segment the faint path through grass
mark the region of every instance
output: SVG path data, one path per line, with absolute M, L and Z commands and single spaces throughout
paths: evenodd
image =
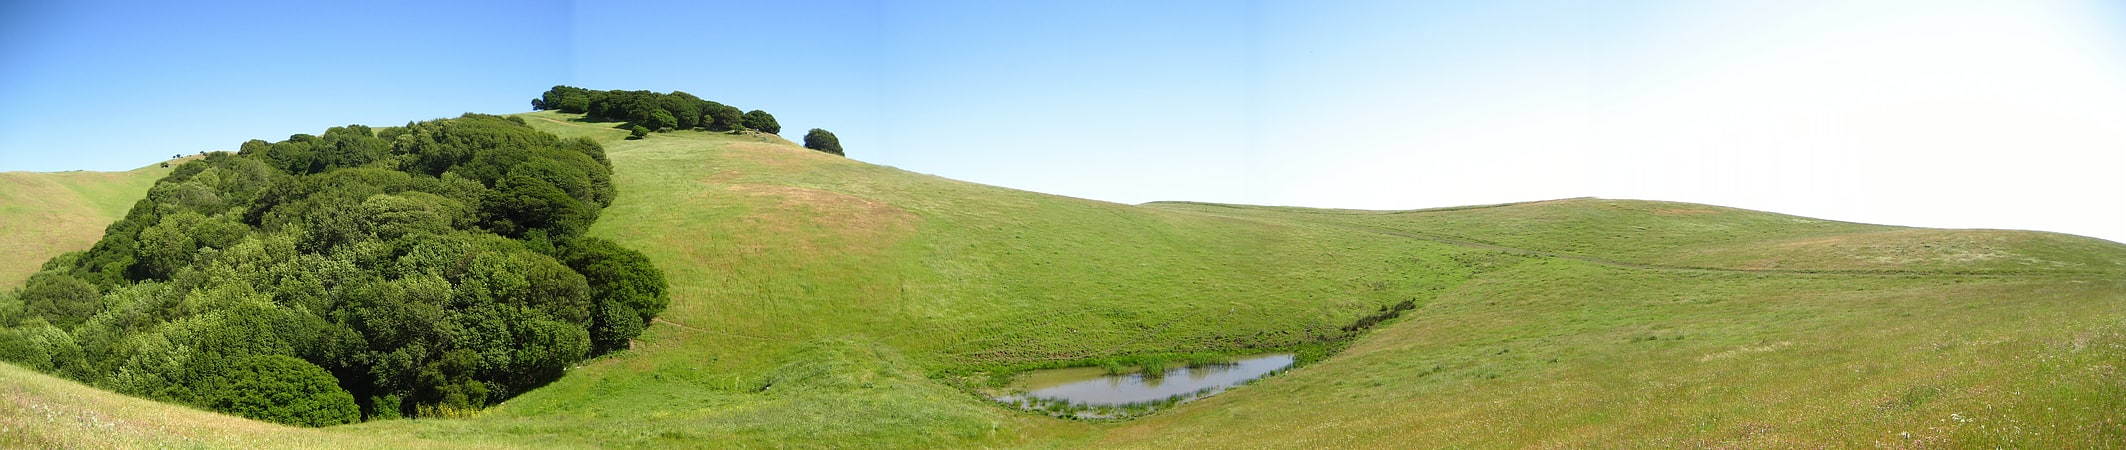
M 795 340 L 748 335 L 737 333 L 705 329 L 691 326 L 675 322 L 660 317 L 658 318 L 653 318 L 652 322 L 662 324 L 689 331 L 748 339 L 767 341 L 790 342 L 799 342 Z

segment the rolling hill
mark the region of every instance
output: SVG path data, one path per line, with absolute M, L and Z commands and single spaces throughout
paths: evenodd
M 1281 447 L 2096 446 L 2126 442 L 2126 374 L 2126 245 L 2061 234 L 1997 230 L 1941 230 L 1848 223 L 1694 204 L 1606 199 L 1577 199 L 1411 211 L 1354 211 L 1193 203 L 1113 204 L 954 181 L 809 151 L 770 135 L 680 131 L 623 141 L 626 132 L 564 113 L 521 114 L 543 131 L 604 141 L 621 194 L 589 232 L 640 249 L 669 275 L 673 303 L 628 351 L 588 361 L 558 381 L 470 418 L 381 421 L 321 429 L 293 429 L 120 396 L 11 366 L 0 367 L 0 446 L 403 447 L 407 446 L 608 447 L 1172 447 L 1205 445 Z M 1132 421 L 1074 422 L 1007 408 L 963 389 L 991 373 L 1130 355 L 1241 354 L 1296 348 L 1306 365 L 1233 391 Z M 0 274 L 16 285 L 48 257 L 90 244 L 160 173 L 146 168 L 129 173 L 0 174 L 0 230 L 41 244 L 6 247 Z M 1346 331 L 1358 319 L 1407 299 L 1418 308 L 1369 330 Z
M 0 265 L 0 286 L 19 287 L 47 259 L 60 253 L 88 248 L 101 236 L 103 228 L 122 217 L 134 203 L 144 197 L 151 186 L 171 170 L 158 163 L 126 172 L 95 172 L 79 171 L 48 173 L 24 172 L 0 172 L 0 234 L 9 238 L 0 242 L 0 259 L 8 262 Z M 174 166 L 193 157 L 171 161 L 170 166 Z

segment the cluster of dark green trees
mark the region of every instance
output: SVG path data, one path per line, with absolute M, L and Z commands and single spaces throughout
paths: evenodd
M 531 101 L 534 110 L 558 110 L 562 112 L 582 114 L 593 120 L 628 122 L 630 127 L 641 127 L 645 130 L 659 132 L 700 128 L 715 131 L 754 130 L 769 133 L 779 133 L 781 128 L 772 114 L 759 110 L 742 112 L 738 108 L 700 98 L 684 92 L 675 91 L 668 94 L 642 90 L 632 91 L 616 90 L 598 91 L 568 86 L 556 86 Z
M 685 92 L 675 91 L 668 94 L 642 90 L 631 91 L 613 90 L 600 91 L 558 84 L 530 102 L 535 110 L 556 110 L 567 113 L 584 114 L 590 120 L 627 122 L 621 127 L 630 131 L 629 139 L 644 139 L 651 133 L 700 128 L 715 131 L 733 131 L 754 130 L 774 134 L 782 129 L 773 115 L 761 110 L 741 112 L 738 108 L 700 98 Z M 837 138 L 826 130 L 813 128 L 804 136 L 804 143 L 807 148 L 837 155 L 845 155 Z
M 485 407 L 559 378 L 571 362 L 625 347 L 667 303 L 665 276 L 640 253 L 583 233 L 616 194 L 603 148 L 589 139 L 564 140 L 525 126 L 521 119 L 469 114 L 462 117 L 380 129 L 350 125 L 279 142 L 249 141 L 236 154 L 220 153 L 185 163 L 163 179 L 90 249 L 52 259 L 10 298 L 0 298 L 0 358 L 120 392 L 291 424 L 328 425 L 372 418 L 446 414 Z

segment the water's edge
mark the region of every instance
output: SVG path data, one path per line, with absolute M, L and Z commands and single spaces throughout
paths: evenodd
M 1107 369 L 1096 367 L 1082 367 L 1036 370 L 1015 377 L 1007 394 L 991 398 L 1024 409 L 1045 412 L 1053 416 L 1089 419 L 1110 419 L 1132 417 L 1219 393 L 1231 388 L 1290 368 L 1297 358 L 1292 353 L 1276 353 L 1243 357 L 1227 363 L 1207 364 L 1167 369 L 1156 374 L 1143 372 L 1116 374 Z

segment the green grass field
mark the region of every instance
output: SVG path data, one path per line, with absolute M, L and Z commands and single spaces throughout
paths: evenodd
M 135 202 L 143 198 L 153 183 L 171 170 L 157 163 L 141 168 L 124 172 L 94 172 L 80 171 L 49 173 L 23 172 L 0 172 L 0 237 L 0 262 L 0 286 L 19 287 L 44 261 L 57 254 L 87 248 L 100 238 L 105 227 L 123 217 Z
M 610 447 L 1681 447 L 2102 447 L 2126 441 L 2126 307 L 2126 245 L 2052 233 L 1921 229 L 1847 223 L 1681 203 L 1583 199 L 1401 212 L 1322 210 L 1185 203 L 1119 205 L 967 183 L 811 152 L 772 136 L 679 131 L 631 141 L 611 125 L 544 111 L 521 115 L 541 130 L 604 141 L 622 194 L 590 232 L 641 250 L 668 273 L 674 301 L 630 350 L 585 362 L 557 382 L 467 419 L 392 420 L 321 429 L 287 428 L 133 399 L 7 366 L 0 375 L 0 446 L 401 447 L 405 446 Z M 996 405 L 965 389 L 996 373 L 1120 357 L 1301 350 L 1310 363 L 1211 398 L 1130 421 L 1097 423 L 1064 420 Z M 159 175 L 115 174 L 93 203 L 78 226 L 38 228 L 49 195 L 0 191 L 0 230 L 49 229 L 53 244 L 9 251 L 0 273 L 17 283 L 47 257 L 86 245 Z M 1404 299 L 1419 308 L 1347 341 L 1343 326 Z M 18 174 L 26 179 L 76 174 Z

